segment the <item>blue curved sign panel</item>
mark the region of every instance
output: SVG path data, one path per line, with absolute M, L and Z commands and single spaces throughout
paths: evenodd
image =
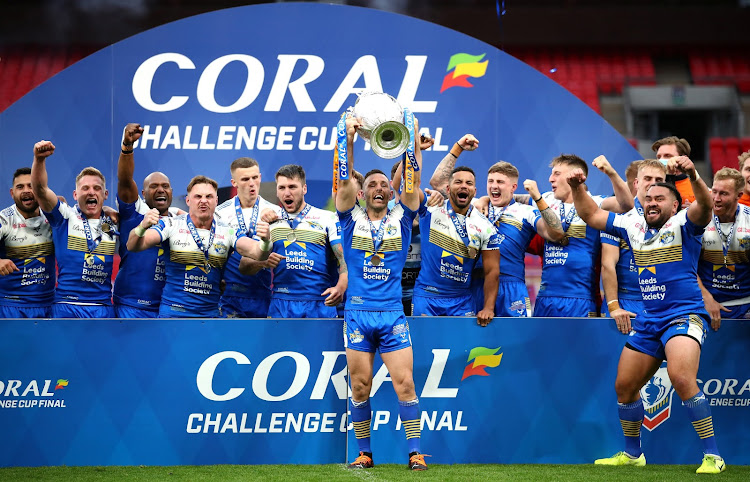
M 356 100 L 356 93 L 364 89 L 387 91 L 417 115 L 422 132 L 431 134 L 438 141 L 425 155 L 425 167 L 429 173 L 461 136 L 470 131 L 482 142 L 478 150 L 464 155 L 459 161 L 475 168 L 481 183 L 488 166 L 502 159 L 517 165 L 522 178 L 535 178 L 544 190 L 551 158 L 562 153 L 575 153 L 590 161 L 602 153 L 620 170 L 640 155 L 596 113 L 556 83 L 520 61 L 487 44 L 438 25 L 395 14 L 363 8 L 334 5 L 284 3 L 249 6 L 213 12 L 167 24 L 112 45 L 71 66 L 37 88 L 0 114 L 0 164 L 6 171 L 30 164 L 33 143 L 41 139 L 53 140 L 58 150 L 48 164 L 52 188 L 60 194 L 68 193 L 79 170 L 92 164 L 106 174 L 112 195 L 122 129 L 127 122 L 139 122 L 146 130 L 136 149 L 136 181 L 157 169 L 169 175 L 177 195 L 183 192 L 192 175 L 207 175 L 228 187 L 230 162 L 239 156 L 252 156 L 260 162 L 263 178 L 270 181 L 280 165 L 295 162 L 304 166 L 311 181 L 320 182 L 327 200 L 335 136 L 334 127 L 341 113 Z M 389 171 L 392 162 L 375 157 L 363 141 L 358 141 L 355 155 L 360 172 L 376 167 Z M 612 193 L 606 176 L 595 174 L 588 186 L 595 193 Z

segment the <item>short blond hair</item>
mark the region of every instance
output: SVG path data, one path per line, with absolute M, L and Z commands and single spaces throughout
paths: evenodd
M 82 177 L 87 176 L 94 176 L 99 177 L 102 181 L 102 182 L 106 187 L 106 181 L 104 175 L 97 169 L 90 166 L 83 169 L 77 176 L 75 180 L 76 186 L 77 186 L 79 182 Z
M 720 180 L 730 180 L 734 181 L 735 189 L 736 193 L 741 193 L 744 189 L 745 181 L 742 175 L 738 170 L 728 167 L 724 167 L 716 172 L 713 179 L 714 183 Z
M 738 156 L 738 162 L 739 160 L 738 169 L 741 171 L 743 169 L 745 161 L 749 158 L 750 158 L 750 150 L 744 152 Z
M 509 178 L 517 180 L 519 177 L 519 173 L 517 168 L 510 163 L 505 161 L 499 161 L 491 166 L 488 170 L 488 175 L 494 173 L 499 173 L 504 175 Z

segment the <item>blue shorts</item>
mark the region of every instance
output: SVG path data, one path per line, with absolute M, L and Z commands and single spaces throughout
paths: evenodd
M 228 296 L 222 296 L 219 303 L 220 317 L 229 318 L 267 318 L 270 304 L 270 298 L 252 298 Z
M 597 317 L 597 310 L 594 301 L 590 299 L 545 296 L 536 298 L 533 316 L 536 317 Z
M 427 297 L 414 294 L 412 304 L 413 302 L 412 316 L 475 316 L 476 314 L 473 295 L 469 294 L 458 297 Z
M 181 306 L 173 306 L 163 303 L 159 306 L 158 318 L 221 318 L 218 308 L 214 309 L 209 309 L 200 311 L 190 310 Z
M 149 310 L 133 307 L 126 305 L 118 304 L 114 304 L 114 310 L 117 318 L 137 319 L 142 318 L 157 318 L 159 313 L 158 310 Z
M 345 347 L 353 350 L 372 353 L 376 352 L 385 353 L 411 347 L 409 326 L 403 311 L 372 311 L 346 310 L 344 320 L 344 343 Z
M 0 306 L 0 318 L 52 318 L 52 310 L 51 306 Z
M 725 307 L 731 311 L 729 312 L 721 311 L 721 319 L 750 319 L 750 304 L 741 304 L 743 305 L 731 306 L 727 306 Z
M 109 305 L 79 305 L 64 303 L 56 303 L 52 305 L 52 312 L 53 318 L 116 318 L 113 306 Z
M 514 279 L 506 281 L 500 281 L 498 287 L 498 293 L 494 309 L 496 317 L 527 317 L 531 316 L 531 308 L 528 290 L 524 282 Z
M 276 299 L 272 298 L 269 306 L 268 313 L 268 318 L 337 318 L 337 311 L 335 306 L 326 306 L 323 300 L 311 300 L 295 301 L 283 299 Z
M 701 347 L 705 340 L 707 333 L 706 326 L 711 323 L 699 315 L 692 314 L 673 319 L 665 324 L 649 322 L 642 323 L 643 329 L 631 331 L 626 346 L 661 360 L 666 360 L 664 347 L 671 338 L 677 336 L 687 336 L 694 339 Z

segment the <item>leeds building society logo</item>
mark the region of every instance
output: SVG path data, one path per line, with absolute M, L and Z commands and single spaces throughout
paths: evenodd
M 667 365 L 664 361 L 661 366 L 653 376 L 640 391 L 641 397 L 644 403 L 644 415 L 643 426 L 650 431 L 652 431 L 671 417 L 671 405 L 674 392 L 674 389 L 668 375 Z
M 496 355 L 501 347 L 495 348 L 475 347 L 470 352 L 467 361 L 470 362 L 465 368 L 461 381 L 467 378 L 475 375 L 482 376 L 490 376 L 484 369 L 489 367 L 492 368 L 499 366 L 502 358 L 502 353 Z
M 473 55 L 465 53 L 458 53 L 451 56 L 447 69 L 448 74 L 444 77 L 440 92 L 441 93 L 450 88 L 455 87 L 461 87 L 470 88 L 474 86 L 469 81 L 469 77 L 479 78 L 484 76 L 487 70 L 488 60 L 481 62 L 486 54 L 477 55 Z

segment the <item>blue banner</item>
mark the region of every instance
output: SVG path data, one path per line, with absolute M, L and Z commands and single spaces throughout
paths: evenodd
M 429 174 L 463 134 L 472 133 L 481 141 L 480 149 L 463 155 L 458 163 L 472 166 L 482 180 L 489 166 L 502 159 L 519 167 L 520 179 L 537 179 L 542 190 L 548 189 L 549 161 L 562 153 L 576 153 L 588 161 L 603 153 L 619 172 L 640 155 L 599 115 L 548 77 L 488 44 L 443 27 L 401 15 L 366 8 L 308 3 L 273 3 L 222 10 L 180 20 L 133 36 L 87 57 L 48 80 L 0 114 L 0 166 L 6 173 L 31 163 L 34 142 L 51 139 L 58 149 L 47 163 L 51 189 L 69 196 L 78 171 L 91 164 L 106 174 L 112 202 L 116 188 L 116 166 L 123 126 L 132 121 L 144 126 L 144 134 L 135 146 L 135 179 L 138 184 L 152 171 L 162 171 L 170 177 L 177 199 L 193 176 L 200 174 L 216 179 L 220 186 L 230 186 L 229 164 L 237 157 L 248 156 L 258 159 L 263 179 L 270 181 L 279 167 L 292 161 L 305 167 L 310 183 L 330 182 L 337 121 L 361 90 L 382 90 L 394 96 L 418 118 L 421 131 L 435 138 L 435 145 L 424 153 L 424 167 Z M 363 173 L 374 167 L 389 172 L 393 162 L 377 158 L 361 139 L 355 145 L 356 168 Z M 608 177 L 594 174 L 588 184 L 592 193 L 612 193 Z M 356 26 L 357 36 L 368 41 L 340 43 L 340 30 L 332 26 Z M 308 194 L 314 204 L 330 197 L 330 186 Z
M 342 463 L 357 452 L 352 430 L 347 431 L 347 389 L 341 320 L 5 320 L 0 326 L 0 346 L 4 362 L 0 368 L 0 423 L 2 427 L 0 466 L 93 465 L 298 464 Z M 422 411 L 422 447 L 434 463 L 588 463 L 623 449 L 613 385 L 619 356 L 625 339 L 608 319 L 496 319 L 484 329 L 471 318 L 410 318 L 415 362 L 415 382 Z M 710 334 L 702 354 L 699 384 L 710 400 L 719 447 L 728 464 L 750 464 L 750 442 L 743 429 L 750 425 L 750 367 L 744 360 L 750 336 L 750 322 L 724 320 L 720 331 Z M 701 456 L 701 444 L 668 380 L 658 373 L 643 390 L 649 408 L 642 441 L 649 463 L 698 464 Z M 398 420 L 397 403 L 387 372 L 376 356 L 372 403 L 372 442 L 376 463 L 405 463 L 406 441 Z

